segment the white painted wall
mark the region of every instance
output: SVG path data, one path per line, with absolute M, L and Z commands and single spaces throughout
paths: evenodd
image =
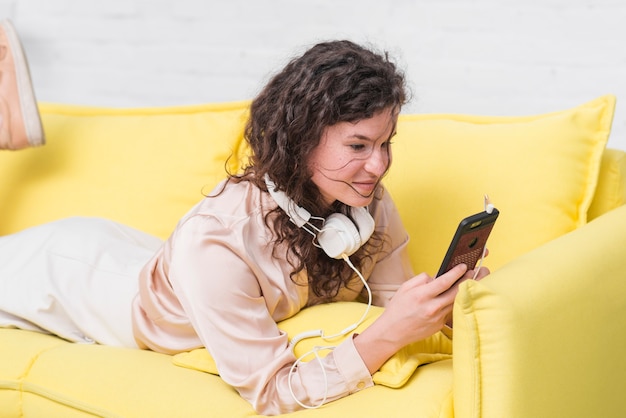
M 619 98 L 609 146 L 626 149 L 626 101 L 626 1 L 622 0 L 308 0 L 0 0 L 0 16 L 11 18 L 21 34 L 29 59 L 39 101 L 112 106 L 162 106 L 248 99 L 255 95 L 270 73 L 303 48 L 323 39 L 343 38 L 372 43 L 391 52 L 406 70 L 415 98 L 404 112 L 466 113 L 500 115 L 536 114 L 569 108 L 610 92 Z

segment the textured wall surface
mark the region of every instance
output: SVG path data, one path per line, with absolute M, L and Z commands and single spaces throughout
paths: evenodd
M 538 114 L 572 107 L 609 92 L 619 97 L 610 146 L 626 150 L 626 91 L 626 1 L 622 0 L 410 0 L 311 0 L 307 1 L 267 0 L 0 0 L 0 16 L 11 18 L 20 33 L 28 55 L 39 101 L 112 106 L 161 106 L 250 99 L 271 73 L 294 54 L 321 40 L 344 38 L 370 43 L 390 52 L 405 70 L 415 97 L 405 112 L 468 113 L 498 115 Z

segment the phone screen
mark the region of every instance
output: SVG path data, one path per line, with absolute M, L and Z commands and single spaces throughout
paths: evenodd
M 493 209 L 492 213 L 483 212 L 470 216 L 462 220 L 459 225 L 449 247 L 436 277 L 440 276 L 455 266 L 463 263 L 467 265 L 469 270 L 474 269 L 478 261 L 481 257 L 485 248 L 487 240 L 492 230 L 499 213 L 498 209 Z

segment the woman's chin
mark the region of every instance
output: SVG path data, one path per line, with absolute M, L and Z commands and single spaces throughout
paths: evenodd
M 373 197 L 373 192 L 372 195 L 367 197 L 361 196 L 347 196 L 341 199 L 337 199 L 344 204 L 353 207 L 363 207 L 367 206 L 372 203 Z

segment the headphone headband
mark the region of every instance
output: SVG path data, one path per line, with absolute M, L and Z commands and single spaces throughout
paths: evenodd
M 350 211 L 354 224 L 346 215 L 335 213 L 326 218 L 322 227 L 315 236 L 318 244 L 331 258 L 341 259 L 344 255 L 350 256 L 360 248 L 373 234 L 375 226 L 375 222 L 365 207 L 351 207 Z M 312 216 L 310 212 L 299 206 L 283 192 L 277 190 L 274 182 L 270 179 L 269 175 L 265 173 L 265 180 L 269 193 L 280 208 L 289 216 L 290 220 L 300 228 L 307 224 Z
M 297 205 L 283 192 L 277 190 L 274 182 L 270 178 L 268 174 L 265 174 L 265 182 L 269 192 L 273 199 L 278 205 L 290 218 L 290 220 L 300 228 L 308 222 L 312 215 L 305 209 Z

